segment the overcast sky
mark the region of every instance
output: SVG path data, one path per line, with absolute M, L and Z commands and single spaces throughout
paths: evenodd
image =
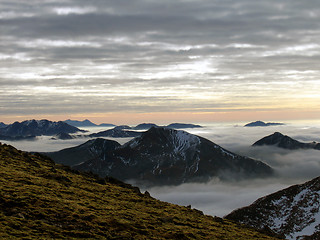
M 98 122 L 112 121 L 125 122 L 147 120 L 163 120 L 167 117 L 172 119 L 182 117 L 187 120 L 245 120 L 258 116 L 272 119 L 295 118 L 320 118 L 320 67 L 320 2 L 315 0 L 265 1 L 243 0 L 175 0 L 89 0 L 0 0 L 0 121 L 45 117 L 63 120 L 67 118 L 94 119 Z

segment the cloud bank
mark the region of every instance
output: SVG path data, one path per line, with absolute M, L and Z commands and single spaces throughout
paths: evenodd
M 219 216 L 221 217 L 236 209 L 250 204 L 259 198 L 292 185 L 302 183 L 320 175 L 320 150 L 297 150 L 293 151 L 277 148 L 272 146 L 254 147 L 250 147 L 253 143 L 261 138 L 274 132 L 279 131 L 298 140 L 304 139 L 308 141 L 319 141 L 319 122 L 318 125 L 291 125 L 268 127 L 247 128 L 239 126 L 213 126 L 209 127 L 198 134 L 206 137 L 225 148 L 241 155 L 248 156 L 265 162 L 274 168 L 276 172 L 276 176 L 272 178 L 238 181 L 222 182 L 218 179 L 214 179 L 210 182 L 205 184 L 191 183 L 173 187 L 161 187 L 148 189 L 153 196 L 162 200 L 186 206 L 188 205 L 201 210 L 208 214 Z
M 77 0 L 61 1 L 16 0 L 0 2 L 1 41 L 0 66 L 0 99 L 1 113 L 5 115 L 30 114 L 44 114 L 124 112 L 204 112 L 253 111 L 318 109 L 319 70 L 318 66 L 319 58 L 320 15 L 316 1 L 303 2 L 296 0 L 288 2 L 270 1 L 266 2 L 247 0 L 241 2 L 233 0 L 223 1 L 161 1 L 133 0 L 128 2 L 111 0 L 105 1 L 96 0 L 90 1 Z

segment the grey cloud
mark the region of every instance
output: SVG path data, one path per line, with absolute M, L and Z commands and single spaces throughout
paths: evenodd
M 305 139 L 308 139 L 307 142 L 312 141 L 319 141 L 319 128 L 315 126 L 305 127 L 307 126 L 299 126 L 288 124 L 289 125 L 260 128 L 248 128 L 242 127 L 234 128 L 230 135 L 227 130 L 224 134 L 214 135 L 209 137 L 214 139 L 224 147 L 233 151 L 241 155 L 248 156 L 265 162 L 275 168 L 280 178 L 289 179 L 304 180 L 313 178 L 318 176 L 320 171 L 320 150 L 287 150 L 272 146 L 252 147 L 252 144 L 263 137 L 278 131 L 295 139 L 302 141 L 301 136 Z
M 181 94 L 180 99 L 187 95 L 216 94 L 225 93 L 218 102 L 204 104 L 203 100 L 196 104 L 187 99 L 173 102 L 179 104 L 171 108 L 176 110 L 191 109 L 197 111 L 199 105 L 204 105 L 203 109 L 218 109 L 227 106 L 241 108 L 237 103 L 249 98 L 254 95 L 249 85 L 268 82 L 274 88 L 274 82 L 296 82 L 299 87 L 306 83 L 311 86 L 318 76 L 319 49 L 316 45 L 320 36 L 319 25 L 319 13 L 316 9 L 317 1 L 301 2 L 297 0 L 280 3 L 274 0 L 266 2 L 247 0 L 241 2 L 232 0 L 222 1 L 157 1 L 135 0 L 130 1 L 114 0 L 76 1 L 2 1 L 0 15 L 1 34 L 0 39 L 0 83 L 2 87 L 17 85 L 16 99 L 24 99 L 22 91 L 29 87 L 29 94 L 35 93 L 31 86 L 68 88 L 74 84 L 80 87 L 100 86 L 101 88 L 115 91 L 123 84 L 137 91 L 149 84 L 155 91 L 162 85 Z M 6 99 L 1 104 L 8 104 L 4 111 L 23 111 L 15 105 Z M 128 101 L 126 108 L 143 109 L 142 103 Z M 162 109 L 162 102 L 149 97 L 148 104 Z M 204 70 L 196 68 L 201 66 L 196 59 L 205 60 L 210 63 Z M 271 94 L 273 89 L 267 91 L 258 87 L 265 98 L 274 98 Z M 290 87 L 291 97 L 296 95 L 297 87 Z M 48 95 L 47 99 L 56 97 L 53 93 L 41 92 Z M 197 85 L 197 89 L 188 89 L 188 85 Z M 287 74 L 292 69 L 300 71 L 294 74 Z M 21 101 L 22 105 L 36 98 L 31 98 L 27 101 Z M 263 109 L 266 101 L 256 108 Z M 313 95 L 309 87 L 306 94 Z M 116 101 L 123 101 L 119 97 L 115 97 Z M 80 109 L 90 110 L 83 105 Z M 30 77 L 21 73 L 31 73 Z M 83 101 L 87 102 L 88 98 L 82 97 Z M 69 96 L 58 95 L 63 99 Z M 230 95 L 235 97 L 231 103 Z M 259 102 L 262 98 L 254 96 Z M 181 85 L 186 91 L 180 91 Z M 78 105 L 79 100 L 71 104 Z M 145 111 L 151 109 L 146 106 Z

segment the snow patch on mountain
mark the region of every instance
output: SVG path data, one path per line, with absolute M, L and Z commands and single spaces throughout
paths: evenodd
M 302 239 L 306 236 L 316 235 L 320 233 L 320 177 L 300 185 L 296 185 L 259 199 L 249 206 L 236 210 L 228 215 L 227 214 L 226 218 L 238 221 L 247 225 L 262 229 L 266 226 L 278 234 L 283 234 L 288 240 Z M 317 237 L 311 239 L 318 239 Z
M 139 143 L 141 138 L 140 137 L 136 137 L 138 138 L 135 138 L 123 145 L 123 147 L 127 147 L 127 146 L 131 148 L 133 148 L 137 147 Z
M 236 155 L 220 147 L 221 151 L 226 155 L 228 155 L 232 157 L 233 158 L 237 157 L 236 156 Z
M 297 239 L 302 236 L 308 235 L 309 236 L 319 230 L 320 224 L 319 201 L 320 191 L 315 192 L 308 188 L 301 190 L 291 201 L 288 197 L 283 196 L 279 200 L 275 200 L 271 203 L 275 206 L 280 206 L 280 209 L 272 214 L 272 220 L 271 229 L 277 231 L 275 232 L 280 232 L 283 227 L 287 227 L 285 226 L 293 223 L 292 230 L 285 234 L 286 238 L 291 240 Z M 300 219 L 293 222 L 291 218 L 294 216 Z
M 287 238 L 290 240 L 299 239 L 299 237 L 304 236 L 310 236 L 314 233 L 318 231 L 319 231 L 320 225 L 319 226 L 320 220 L 320 213 L 318 212 L 313 216 L 312 221 L 314 222 L 310 224 L 304 228 L 300 231 L 297 231 L 296 233 L 289 235 L 291 236 Z
M 185 151 L 189 149 L 190 149 L 194 150 L 200 143 L 200 138 L 196 136 L 191 134 L 184 131 L 175 131 L 173 135 L 172 133 L 173 142 L 175 147 L 174 149 L 174 153 L 179 153 L 185 156 Z

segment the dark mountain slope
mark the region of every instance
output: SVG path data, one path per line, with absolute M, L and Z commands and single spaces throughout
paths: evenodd
M 302 236 L 306 235 L 311 237 L 305 239 L 319 239 L 320 233 L 320 177 L 319 177 L 303 184 L 296 185 L 259 199 L 249 206 L 234 211 L 225 217 L 228 219 L 234 220 L 256 228 L 262 229 L 267 227 L 279 234 L 285 235 L 287 239 L 297 239 Z
M 275 132 L 275 133 L 265 137 L 259 140 L 252 145 L 254 146 L 273 145 L 281 148 L 293 150 L 298 149 L 316 149 L 320 150 L 320 143 L 313 142 L 311 143 L 303 143 L 289 137 L 278 132 Z
M 197 181 L 207 181 L 213 177 L 219 177 L 224 179 L 239 178 L 261 177 L 270 176 L 273 171 L 268 165 L 258 161 L 232 153 L 224 149 L 210 141 L 201 137 L 182 131 L 159 127 L 152 127 L 151 129 L 124 145 L 107 154 L 105 154 L 99 158 L 92 159 L 76 167 L 79 170 L 91 171 L 102 176 L 111 176 L 123 180 L 132 179 L 157 185 L 162 184 L 179 184 L 184 182 Z
M 118 142 L 113 141 L 100 138 L 90 140 L 85 143 L 78 146 L 65 149 L 56 152 L 44 153 L 46 155 L 52 158 L 56 163 L 60 163 L 71 166 L 80 164 L 90 159 L 95 159 L 121 146 Z
M 39 155 L 34 155 L 19 151 L 9 145 L 0 145 L 0 239 L 152 239 L 264 239 L 276 239 L 262 234 L 256 231 L 226 220 L 203 215 L 200 211 L 159 201 L 151 197 L 147 193 L 143 194 L 136 188 L 113 179 L 102 179 L 90 174 L 80 173 L 62 165 L 56 165 L 50 160 Z

